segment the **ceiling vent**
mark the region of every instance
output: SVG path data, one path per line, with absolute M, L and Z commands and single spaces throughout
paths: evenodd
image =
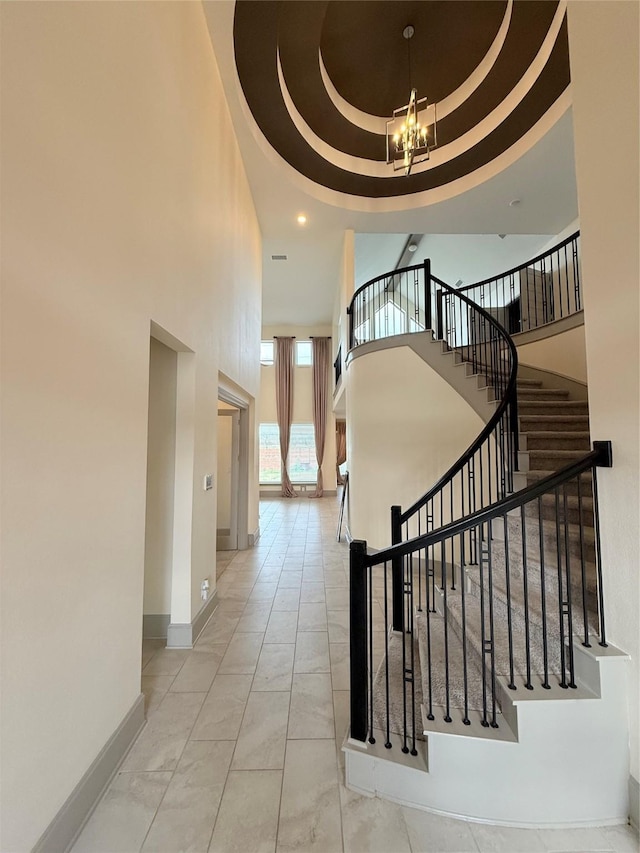
M 274 261 L 286 261 L 288 260 L 288 256 L 284 254 L 272 254 L 271 258 L 273 262 Z

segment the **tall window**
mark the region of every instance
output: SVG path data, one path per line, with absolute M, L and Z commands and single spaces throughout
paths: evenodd
M 260 484 L 280 484 L 281 480 L 281 469 L 279 439 L 279 430 L 277 424 L 260 424 L 259 429 L 259 480 Z
M 291 424 L 291 436 L 289 452 L 289 475 L 292 483 L 313 483 L 317 477 L 317 463 L 315 455 L 315 441 L 313 424 Z
M 274 364 L 274 344 L 273 340 L 268 340 L 266 341 L 261 341 L 260 348 L 260 363 L 266 366 L 270 366 Z
M 289 475 L 292 483 L 314 483 L 317 477 L 317 463 L 315 455 L 315 444 L 313 424 L 292 424 L 291 428 L 289 452 Z M 281 474 L 279 440 L 279 432 L 277 424 L 260 424 L 259 431 L 260 450 L 259 467 L 259 481 L 261 485 L 276 484 L 281 484 Z
M 295 366 L 312 366 L 313 362 L 313 357 L 312 342 L 309 340 L 296 341 L 295 348 Z

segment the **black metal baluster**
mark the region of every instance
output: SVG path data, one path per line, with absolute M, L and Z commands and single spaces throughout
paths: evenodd
M 509 533 L 508 524 L 508 518 L 505 513 L 503 516 L 504 538 L 505 562 L 505 586 L 507 613 L 508 646 L 509 666 L 509 681 L 508 685 L 509 689 L 516 690 L 514 675 L 513 625 L 512 620 L 511 587 L 510 568 Z
M 566 689 L 568 686 L 566 682 L 565 647 L 565 635 L 564 612 L 563 602 L 564 598 L 562 574 L 562 563 L 560 529 L 560 515 L 559 490 L 557 486 L 554 491 L 555 495 L 555 514 L 556 536 L 557 563 L 558 585 L 559 619 L 560 647 L 560 659 L 561 677 L 560 686 Z
M 422 548 L 418 552 L 418 611 L 422 612 Z M 417 514 L 417 534 L 419 538 L 422 534 L 421 527 L 421 516 L 419 511 Z
M 530 690 L 534 689 L 531 683 L 531 660 L 530 637 L 529 603 L 528 590 L 528 577 L 526 535 L 526 521 L 524 507 L 522 504 L 520 518 L 521 524 L 522 546 L 522 564 L 524 607 L 525 633 L 525 657 L 526 673 L 525 688 Z
M 448 626 L 447 587 L 445 575 L 446 573 L 446 549 L 445 540 L 441 540 L 441 567 L 442 571 L 443 617 L 444 645 L 445 669 L 445 712 L 444 721 L 448 723 L 452 721 L 450 714 L 450 678 L 449 659 Z
M 573 240 L 572 247 L 573 245 L 574 268 L 574 287 L 576 303 L 576 311 L 581 310 L 582 301 L 581 296 L 581 287 L 578 248 L 578 236 Z
M 385 658 L 388 662 L 389 656 L 389 642 L 388 599 L 388 564 L 386 560 L 383 565 L 385 593 L 384 598 L 384 616 Z M 389 750 L 392 746 L 390 739 L 390 680 L 389 667 L 386 665 L 385 674 L 385 706 L 387 710 L 386 719 L 386 740 L 384 745 Z
M 432 721 L 434 720 L 433 707 L 432 673 L 431 638 L 431 613 L 436 612 L 434 600 L 435 592 L 429 583 L 429 576 L 433 579 L 434 571 L 434 558 L 433 545 L 430 550 L 426 548 L 427 570 L 428 575 L 427 580 L 426 632 L 427 658 L 428 690 L 427 701 L 427 719 Z
M 409 678 L 411 697 L 411 746 L 410 755 L 417 756 L 416 743 L 415 695 L 415 658 L 414 635 L 414 607 L 413 584 L 413 559 L 411 554 L 406 556 L 407 564 L 408 604 L 407 622 L 408 626 L 407 634 L 410 644 L 410 673 L 405 673 L 405 678 Z
M 580 554 L 582 592 L 583 625 L 584 631 L 584 637 L 583 646 L 587 647 L 591 647 L 589 640 L 589 625 L 587 601 L 588 591 L 587 583 L 584 535 L 584 529 L 581 474 L 577 474 L 577 481 L 578 518 L 579 530 Z
M 548 674 L 548 641 L 547 628 L 546 605 L 545 552 L 544 545 L 543 512 L 542 496 L 539 496 L 537 501 L 538 507 L 539 552 L 540 568 L 541 600 L 542 635 L 543 651 L 543 661 L 544 679 L 542 685 L 543 689 L 550 689 Z
M 402 739 L 403 743 L 401 752 L 406 753 L 409 751 L 407 745 L 407 678 L 406 680 L 407 669 L 406 650 L 405 635 L 403 630 L 402 635 L 402 683 L 403 705 L 403 724 Z
M 567 503 L 567 499 L 566 484 L 563 484 L 563 501 L 565 544 L 565 563 L 567 594 L 566 605 L 568 644 L 569 688 L 576 688 L 573 642 L 573 622 L 572 599 L 571 568 L 569 531 L 569 519 Z
M 373 686 L 374 678 L 373 620 L 372 610 L 373 600 L 373 588 L 372 567 L 368 565 L 367 570 L 368 583 L 367 596 L 368 613 L 367 632 L 369 648 L 369 659 L 368 663 L 369 681 L 369 710 L 370 714 L 369 729 L 369 743 L 375 743 L 374 730 L 374 690 Z M 387 655 L 385 660 L 386 676 L 388 679 L 388 674 L 389 660 Z M 387 719 L 389 716 L 389 707 L 387 704 L 386 711 Z
M 469 712 L 468 683 L 467 641 L 466 630 L 466 579 L 463 573 L 461 585 L 461 607 L 462 629 L 462 654 L 463 676 L 463 696 L 464 700 L 463 707 L 464 711 L 463 716 L 463 721 L 464 725 L 470 725 Z M 465 560 L 464 541 L 464 534 L 460 535 L 460 548 L 462 572 L 464 573 Z
M 495 647 L 494 612 L 493 591 L 492 541 L 491 529 L 487 530 L 487 571 L 489 603 L 489 653 L 491 685 L 491 728 L 498 728 L 497 718 L 496 697 L 496 680 Z M 489 529 L 492 522 L 488 522 Z
M 454 498 L 453 479 L 449 485 L 450 499 L 450 521 L 454 521 Z M 453 547 L 453 541 L 452 543 L 452 552 L 451 575 L 451 589 L 455 591 L 456 587 L 455 582 L 455 563 Z
M 479 570 L 480 586 L 480 611 L 481 633 L 482 663 L 481 671 L 482 677 L 482 717 L 481 724 L 484 728 L 489 726 L 489 722 L 487 718 L 487 689 L 486 666 L 485 657 L 490 649 L 487 643 L 486 633 L 485 576 L 485 569 L 487 557 L 487 547 L 483 528 L 480 532 L 480 539 L 481 543 L 480 552 Z

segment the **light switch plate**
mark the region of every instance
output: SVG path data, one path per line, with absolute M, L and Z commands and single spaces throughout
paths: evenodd
M 204 489 L 205 491 L 210 490 L 213 488 L 213 475 L 211 474 L 207 474 L 204 478 Z

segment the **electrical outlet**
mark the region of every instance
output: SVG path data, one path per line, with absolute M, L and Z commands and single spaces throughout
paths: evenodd
M 201 597 L 203 601 L 206 601 L 208 598 L 210 586 L 209 578 L 202 579 L 201 588 Z

